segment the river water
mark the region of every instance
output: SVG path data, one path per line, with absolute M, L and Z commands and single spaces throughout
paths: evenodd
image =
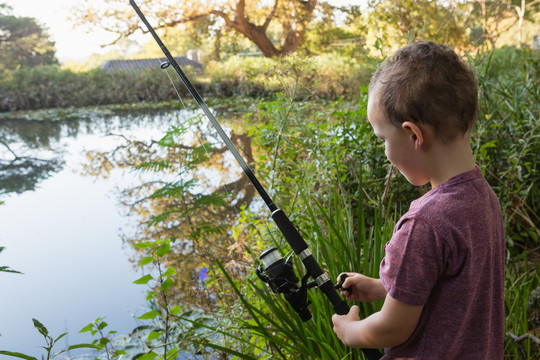
M 185 116 L 181 111 L 149 113 L 95 116 L 89 119 L 54 121 L 4 120 L 0 122 L 0 200 L 5 202 L 0 208 L 0 247 L 6 247 L 0 255 L 0 266 L 7 266 L 24 274 L 0 273 L 0 350 L 16 351 L 40 358 L 44 351 L 38 347 L 45 345 L 43 338 L 33 326 L 32 317 L 46 326 L 53 337 L 69 332 L 57 345 L 56 351 L 73 344 L 92 341 L 89 333 L 79 334 L 79 330 L 100 316 L 110 325 L 105 329 L 126 333 L 141 324 L 135 318 L 148 310 L 145 305 L 145 287 L 131 283 L 142 275 L 128 260 L 129 248 L 123 245 L 120 236 L 120 228 L 129 227 L 130 219 L 122 216 L 115 190 L 138 181 L 138 172 L 113 170 L 106 179 L 81 176 L 81 167 L 87 150 L 112 150 L 119 144 L 120 138 L 112 133 L 142 140 L 161 138 L 166 130 Z

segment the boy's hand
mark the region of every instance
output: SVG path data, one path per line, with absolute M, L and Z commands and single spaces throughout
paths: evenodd
M 347 315 L 336 315 L 336 314 L 332 316 L 332 321 L 334 326 L 333 329 L 338 337 L 345 345 L 350 346 L 355 346 L 349 343 L 348 343 L 345 335 L 350 334 L 349 326 L 353 325 L 356 322 L 360 320 L 359 313 L 359 306 L 353 305 Z
M 386 291 L 382 285 L 381 281 L 378 279 L 371 278 L 358 273 L 342 273 L 338 278 L 338 282 L 341 286 L 341 295 L 350 301 L 355 301 L 370 302 L 383 299 L 386 297 Z M 343 282 L 341 279 L 343 274 L 347 275 Z
M 387 295 L 381 311 L 372 314 L 364 319 L 359 319 L 359 306 L 352 306 L 348 314 L 344 315 L 333 314 L 332 319 L 334 327 L 334 331 L 340 340 L 347 346 L 361 348 L 385 348 L 397 346 L 405 341 L 410 337 L 417 325 L 423 310 L 423 306 L 416 306 L 405 304 Z

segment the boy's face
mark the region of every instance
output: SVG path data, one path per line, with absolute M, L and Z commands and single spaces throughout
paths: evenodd
M 382 140 L 385 146 L 385 154 L 388 159 L 407 179 L 412 184 L 418 186 L 426 184 L 429 180 L 422 161 L 421 150 L 415 148 L 415 135 L 401 127 L 395 125 L 388 120 L 378 106 L 378 95 L 376 93 L 368 98 L 368 119 L 377 137 Z

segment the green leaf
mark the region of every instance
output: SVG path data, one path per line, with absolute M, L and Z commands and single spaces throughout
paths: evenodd
M 69 346 L 66 350 L 80 349 L 82 348 L 99 349 L 99 347 L 93 344 L 77 344 Z
M 162 332 L 161 332 L 154 331 L 150 332 L 148 336 L 148 340 L 149 342 L 160 337 L 162 333 Z
M 167 352 L 165 359 L 172 359 L 176 358 L 177 353 L 178 355 L 179 350 L 175 347 L 171 349 Z
M 28 360 L 37 360 L 36 358 L 28 355 L 16 352 L 5 351 L 1 351 L 0 349 L 0 355 L 4 355 L 9 356 L 16 357 Z
M 148 301 L 154 298 L 156 294 L 154 293 L 156 292 L 150 291 L 149 291 L 146 298 L 146 301 Z
M 64 333 L 59 336 L 54 340 L 53 344 L 55 343 L 62 338 L 68 334 L 66 331 L 65 333 Z
M 167 278 L 161 285 L 161 289 L 166 292 L 167 291 L 174 285 L 173 281 L 169 278 Z
M 181 309 L 180 306 L 177 305 L 175 306 L 174 307 L 170 309 L 170 313 L 174 315 L 176 315 L 180 313 L 181 313 Z
M 150 256 L 146 256 L 148 257 L 145 257 L 141 260 L 140 265 L 142 267 L 148 264 L 153 262 L 154 261 L 156 260 L 152 257 Z
M 22 272 L 10 269 L 8 266 L 0 266 L 0 272 L 4 272 L 13 273 L 22 274 Z
M 157 354 L 154 352 L 150 352 L 150 353 L 139 355 L 134 356 L 133 359 L 134 360 L 152 360 L 156 358 Z
M 36 319 L 32 319 L 34 324 L 34 326 L 44 337 L 48 337 L 48 331 L 46 327 L 41 323 L 37 320 Z
M 160 246 L 156 252 L 156 254 L 160 257 L 164 256 L 165 255 L 170 252 L 171 249 L 170 242 L 167 241 Z
M 101 330 L 108 326 L 108 324 L 104 321 L 102 321 L 98 323 L 97 326 L 98 330 Z
M 138 248 L 146 248 L 151 247 L 152 243 L 150 242 L 138 242 L 140 243 L 136 243 L 132 244 L 133 247 Z
M 160 315 L 160 312 L 156 310 L 152 310 L 138 317 L 138 319 L 145 320 L 150 320 L 155 318 Z
M 92 349 L 101 350 L 102 348 L 93 344 L 76 344 L 71 346 L 59 352 L 54 354 L 51 358 L 51 359 L 61 354 L 71 350 L 84 348 L 88 348 Z
M 139 284 L 146 284 L 151 280 L 154 278 L 150 275 L 148 274 L 135 281 L 132 283 Z
M 175 268 L 171 268 L 173 267 L 169 268 L 160 276 L 163 277 L 168 277 L 175 274 L 176 272 Z
M 158 141 L 158 144 L 163 147 L 171 146 L 174 145 L 174 138 L 172 133 L 170 132 L 168 133 Z
M 82 328 L 79 332 L 80 333 L 88 332 L 92 330 L 93 328 L 93 324 L 91 324 L 93 323 L 89 324 Z

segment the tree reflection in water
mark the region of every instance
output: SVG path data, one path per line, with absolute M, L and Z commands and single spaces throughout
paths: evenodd
M 62 168 L 64 163 L 60 156 L 53 152 L 44 158 L 38 154 L 43 149 L 50 149 L 52 141 L 60 139 L 61 126 L 44 126 L 43 122 L 32 122 L 15 120 L 1 121 L 0 123 L 0 194 L 19 193 L 35 190 L 38 183 L 46 179 L 53 173 L 57 172 Z
M 62 170 L 64 166 L 65 146 L 67 139 L 75 139 L 82 135 L 99 135 L 131 129 L 143 126 L 149 126 L 165 128 L 171 123 L 171 117 L 164 112 L 148 111 L 130 112 L 122 111 L 115 114 L 111 112 L 106 115 L 94 116 L 90 111 L 85 118 L 66 119 L 28 120 L 24 118 L 0 120 L 0 194 L 19 193 L 35 190 L 38 185 L 53 174 Z
M 130 243 L 161 239 L 172 239 L 172 251 L 162 259 L 167 267 L 171 266 L 176 269 L 175 284 L 172 296 L 176 302 L 209 309 L 214 301 L 216 293 L 201 286 L 200 272 L 214 264 L 216 259 L 228 264 L 245 265 L 244 250 L 232 237 L 231 227 L 235 222 L 241 209 L 250 205 L 255 197 L 255 190 L 228 150 L 213 134 L 212 128 L 205 128 L 198 116 L 170 128 L 161 140 L 142 141 L 118 135 L 122 140 L 121 144 L 111 151 L 92 151 L 86 153 L 87 161 L 83 170 L 85 174 L 98 177 L 106 177 L 114 169 L 137 169 L 145 180 L 134 186 L 120 190 L 120 201 L 125 207 L 127 215 L 135 219 L 136 226 L 128 233 L 125 228 L 122 237 L 125 242 Z M 249 164 L 253 163 L 252 145 L 250 137 L 230 130 L 230 138 Z M 146 255 L 143 248 L 132 260 L 136 262 Z

